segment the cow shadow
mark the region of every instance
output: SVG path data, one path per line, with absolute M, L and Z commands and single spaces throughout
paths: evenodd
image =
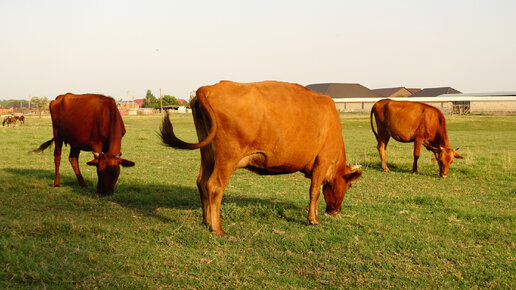
M 412 174 L 412 164 L 411 162 L 409 166 L 401 167 L 395 164 L 387 162 L 387 166 L 388 166 L 390 172 L 394 173 L 408 174 Z M 367 161 L 360 164 L 365 168 L 388 174 L 389 172 L 383 172 L 382 165 L 381 167 L 381 162 Z M 420 165 L 419 167 L 418 165 L 418 171 L 417 175 L 426 176 L 434 176 L 437 174 L 438 177 L 439 169 L 437 165 L 435 167 L 429 171 L 426 169 L 422 170 Z
M 60 174 L 61 184 L 61 188 L 69 188 L 72 193 L 84 196 L 89 198 L 102 200 L 106 203 L 114 203 L 124 208 L 132 210 L 141 215 L 157 219 L 165 223 L 171 223 L 175 224 L 180 221 L 172 219 L 160 213 L 160 209 L 195 210 L 199 212 L 199 223 L 202 218 L 201 204 L 198 190 L 196 186 L 170 185 L 166 184 L 128 183 L 120 182 L 116 185 L 114 194 L 109 196 L 101 196 L 96 193 L 96 180 L 85 180 L 88 187 L 83 188 L 78 185 L 75 175 L 66 174 Z M 222 203 L 222 209 L 224 210 L 224 203 L 232 203 L 241 208 L 250 207 L 256 207 L 256 203 L 265 208 L 275 208 L 279 211 L 290 209 L 302 211 L 304 207 L 289 201 L 225 194 Z M 48 187 L 53 187 L 54 170 L 18 168 L 4 168 L 3 172 L 16 175 L 20 178 L 26 179 L 27 183 L 34 179 L 48 179 Z M 287 218 L 291 222 L 296 222 L 299 220 Z
M 375 161 L 366 161 L 362 163 L 359 163 L 363 166 L 362 167 L 379 171 L 383 171 L 381 164 L 381 162 Z M 395 172 L 410 172 L 410 170 L 408 170 L 405 168 L 401 168 L 394 164 L 388 162 L 387 165 L 390 171 Z

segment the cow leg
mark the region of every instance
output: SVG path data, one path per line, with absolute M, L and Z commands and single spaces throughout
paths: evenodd
M 61 140 L 55 139 L 54 161 L 55 165 L 55 170 L 54 187 L 58 187 L 60 186 L 59 167 L 60 167 L 61 155 L 62 144 L 63 142 Z
M 206 185 L 209 201 L 209 209 L 211 220 L 211 227 L 213 233 L 219 236 L 225 236 L 226 234 L 222 228 L 221 224 L 220 211 L 221 204 L 224 191 L 235 168 L 234 166 L 225 166 L 224 168 L 215 166 L 215 167 Z
M 418 173 L 417 164 L 420 154 L 422 144 L 423 140 L 421 139 L 416 139 L 414 142 L 414 150 L 413 154 L 414 158 L 413 164 L 412 173 L 416 174 Z
M 377 148 L 381 159 L 381 163 L 383 171 L 388 172 L 389 172 L 389 169 L 386 162 L 386 148 L 390 138 L 390 136 L 379 135 L 378 137 L 378 141 Z
M 207 225 L 211 226 L 211 211 L 208 191 L 207 187 L 207 183 L 209 178 L 213 173 L 215 158 L 213 149 L 211 145 L 201 148 L 201 165 L 199 175 L 197 179 L 197 185 L 200 195 L 201 203 L 203 214 L 203 223 Z
M 202 209 L 203 215 L 203 224 L 211 226 L 211 211 L 208 191 L 207 186 L 207 182 L 209 177 L 214 169 L 209 170 L 203 163 L 201 166 L 200 173 L 197 180 L 197 185 L 200 195 Z
M 69 156 L 69 160 L 77 178 L 78 182 L 81 187 L 87 187 L 87 185 L 85 183 L 82 175 L 79 168 L 78 159 L 80 152 L 80 150 L 79 149 L 71 148 L 71 150 Z
M 308 216 L 307 223 L 309 224 L 316 225 L 320 223 L 317 218 L 317 214 L 318 204 L 321 186 L 324 178 L 324 174 L 325 174 L 329 166 L 322 166 L 317 160 L 312 172 L 311 178 L 310 193 L 310 199 L 308 209 Z

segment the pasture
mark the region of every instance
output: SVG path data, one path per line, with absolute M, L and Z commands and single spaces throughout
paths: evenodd
M 320 226 L 306 226 L 309 181 L 300 174 L 273 176 L 259 176 L 243 170 L 236 171 L 227 187 L 222 204 L 222 222 L 228 238 L 215 237 L 201 222 L 202 216 L 196 182 L 199 165 L 200 151 L 180 151 L 162 146 L 156 132 L 163 116 L 124 116 L 127 131 L 122 147 L 123 157 L 136 162 L 135 168 L 123 168 L 113 196 L 100 197 L 95 194 L 97 178 L 94 168 L 84 164 L 93 158 L 91 153 L 82 152 L 79 161 L 88 189 L 80 189 L 67 158 L 69 147 L 64 147 L 61 166 L 61 188 L 53 188 L 53 147 L 41 154 L 26 154 L 52 137 L 50 116 L 28 116 L 24 125 L 13 128 L 0 127 L 0 288 L 56 287 L 65 288 L 220 288 L 224 287 L 251 288 L 437 288 L 516 288 L 516 116 L 446 116 L 451 145 L 466 158 L 452 163 L 448 179 L 438 178 L 438 165 L 431 160 L 431 153 L 423 149 L 419 163 L 419 175 L 412 175 L 412 143 L 404 144 L 391 140 L 387 149 L 387 159 L 391 173 L 382 172 L 374 138 L 369 126 L 369 114 L 343 114 L 342 127 L 349 164 L 362 164 L 363 175 L 345 195 L 340 217 L 324 217 L 325 202 L 321 193 L 319 208 Z M 171 115 L 177 135 L 184 140 L 197 141 L 191 115 Z

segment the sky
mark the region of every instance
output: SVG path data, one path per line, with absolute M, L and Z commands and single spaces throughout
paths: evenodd
M 302 85 L 331 82 L 359 83 L 371 89 L 403 86 L 421 88 L 450 86 L 464 93 L 506 91 L 516 91 L 516 0 L 448 0 L 332 1 L 278 0 L 244 1 L 220 0 L 214 1 L 134 0 L 92 0 L 86 1 L 64 0 L 0 0 L 0 99 L 27 99 L 33 96 L 53 98 L 62 93 L 98 93 L 125 100 L 143 98 L 149 89 L 158 97 L 160 92 L 185 99 L 200 86 L 214 84 L 221 80 L 244 82 L 275 80 L 298 83 Z

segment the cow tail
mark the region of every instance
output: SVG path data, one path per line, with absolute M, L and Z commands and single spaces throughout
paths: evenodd
M 52 143 L 54 140 L 54 138 L 53 138 L 48 141 L 40 145 L 39 148 L 35 149 L 31 151 L 28 152 L 30 153 L 38 153 L 43 151 L 49 147 Z
M 170 122 L 169 115 L 168 111 L 167 111 L 162 123 L 159 134 L 161 138 L 164 145 L 174 148 L 179 149 L 187 149 L 189 150 L 198 149 L 206 146 L 212 142 L 215 136 L 217 129 L 217 124 L 214 112 L 211 106 L 208 102 L 206 97 L 205 92 L 200 89 L 197 92 L 197 99 L 203 106 L 205 108 L 211 123 L 211 127 L 208 135 L 204 139 L 197 143 L 189 143 L 181 140 L 174 134 L 172 123 Z
M 372 131 L 374 134 L 376 138 L 377 140 L 378 138 L 378 133 L 375 131 L 373 121 L 373 116 L 375 112 L 375 109 L 376 105 L 375 107 L 376 104 L 372 106 L 370 116 L 370 123 Z

